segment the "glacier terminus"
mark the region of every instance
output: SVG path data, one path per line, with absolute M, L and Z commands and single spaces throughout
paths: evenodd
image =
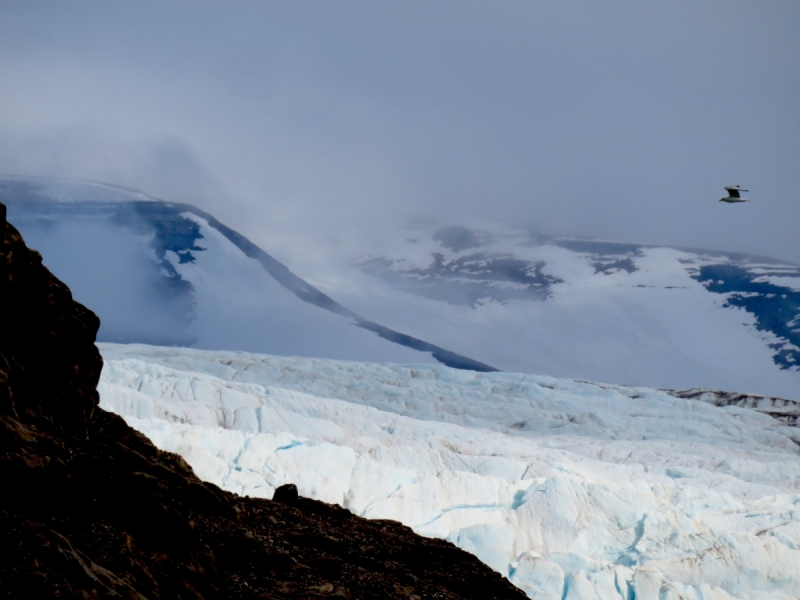
M 681 398 L 653 389 L 600 384 L 515 373 L 482 373 L 429 364 L 379 364 L 138 345 L 100 344 L 105 364 L 99 388 L 102 407 L 118 413 L 163 449 L 182 455 L 201 478 L 239 494 L 270 498 L 277 486 L 294 482 L 302 495 L 344 506 L 360 516 L 398 520 L 423 535 L 447 539 L 478 557 L 537 600 L 622 599 L 757 600 L 800 597 L 800 436 L 793 425 L 753 409 Z

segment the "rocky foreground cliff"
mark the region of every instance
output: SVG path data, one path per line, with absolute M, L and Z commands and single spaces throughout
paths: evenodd
M 5 207 L 0 204 L 0 231 L 3 235 L 0 258 L 0 482 L 0 536 L 5 557 L 0 563 L 0 597 L 11 598 L 442 598 L 525 598 L 504 578 L 450 543 L 420 537 L 397 522 L 359 519 L 344 509 L 296 496 L 290 487 L 280 489 L 281 502 L 238 497 L 199 480 L 180 457 L 159 450 L 117 416 L 99 409 L 96 388 L 103 362 L 93 342 L 100 322 L 91 311 L 73 301 L 69 289 L 47 271 L 38 252 L 28 249 L 16 229 L 5 222 Z

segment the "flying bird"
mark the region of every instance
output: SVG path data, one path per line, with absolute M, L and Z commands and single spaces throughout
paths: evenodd
M 748 201 L 748 200 L 740 196 L 740 191 L 748 192 L 749 190 L 742 189 L 739 185 L 731 185 L 723 187 L 728 192 L 728 196 L 721 198 L 719 201 L 731 203 L 744 202 Z

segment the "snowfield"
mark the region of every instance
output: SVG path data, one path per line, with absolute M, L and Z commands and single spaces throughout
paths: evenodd
M 355 266 L 363 270 L 327 283 L 324 273 L 310 277 L 320 288 L 361 314 L 367 314 L 385 325 L 459 352 L 504 371 L 543 373 L 562 378 L 606 381 L 670 389 L 701 387 L 774 396 L 800 401 L 800 266 L 754 257 L 697 250 L 541 236 L 487 222 L 470 227 L 419 226 L 400 229 L 383 239 L 383 252 L 378 244 Z
M 0 175 L 0 198 L 8 207 L 8 218 L 44 257 L 47 268 L 69 285 L 75 299 L 91 308 L 102 319 L 98 339 L 105 342 L 154 344 L 355 361 L 444 364 L 452 367 L 547 374 L 555 377 L 673 389 L 706 388 L 800 401 L 800 265 L 742 254 L 560 236 L 452 214 L 453 223 L 373 224 L 344 244 L 317 239 L 318 252 L 285 231 L 258 230 L 258 239 L 249 239 L 193 205 L 160 201 L 142 193 L 96 183 Z
M 533 598 L 543 600 L 791 599 L 800 597 L 800 454 L 798 430 L 751 409 L 677 398 L 653 389 L 596 384 L 514 373 L 477 373 L 428 364 L 404 366 L 135 345 L 99 344 L 105 363 L 99 388 L 102 408 L 118 413 L 161 448 L 182 455 L 201 478 L 238 494 L 270 498 L 278 485 L 296 483 L 302 495 L 344 506 L 361 517 L 397 519 L 423 535 L 448 539 L 503 574 Z

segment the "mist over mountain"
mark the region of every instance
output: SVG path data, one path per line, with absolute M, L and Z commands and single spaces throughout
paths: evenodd
M 417 333 L 424 331 L 432 342 L 450 346 L 503 370 L 667 388 L 708 387 L 800 399 L 800 265 L 746 254 L 568 237 L 506 227 L 484 221 L 463 226 L 426 223 L 400 229 L 376 252 L 362 254 L 353 265 L 364 277 L 357 297 L 337 288 L 336 293 L 349 305 L 370 313 L 390 326 Z
M 286 266 L 205 212 L 190 205 L 159 201 L 138 192 L 96 183 L 9 177 L 0 181 L 0 197 L 30 243 L 48 257 L 47 265 L 60 277 L 70 282 L 77 299 L 94 307 L 101 319 L 99 341 L 130 342 L 267 352 L 282 355 L 319 356 L 356 360 L 408 362 L 440 361 L 451 366 L 490 371 L 493 367 L 393 330 L 357 315 L 292 273 Z
M 800 2 L 631 3 L 455 2 L 122 2 L 26 0 L 0 3 L 0 200 L 31 249 L 100 321 L 97 337 L 105 365 L 87 417 L 102 426 L 100 446 L 83 436 L 28 454 L 29 426 L 67 428 L 70 408 L 57 389 L 23 407 L 19 377 L 9 377 L 7 461 L 19 474 L 3 499 L 22 514 L 47 504 L 34 526 L 13 519 L 5 574 L 51 574 L 60 594 L 65 563 L 75 566 L 75 596 L 88 594 L 127 558 L 157 558 L 129 582 L 147 597 L 169 597 L 170 581 L 216 585 L 211 562 L 181 562 L 173 551 L 130 543 L 129 529 L 179 546 L 209 532 L 225 538 L 217 556 L 239 583 L 211 596 L 258 596 L 240 575 L 254 574 L 269 597 L 429 598 L 453 583 L 465 597 L 490 598 L 463 559 L 432 560 L 426 549 L 454 544 L 486 563 L 512 598 L 511 582 L 533 600 L 792 600 L 800 598 L 800 400 L 800 111 Z M 130 455 L 176 452 L 204 483 L 247 512 L 251 496 L 276 500 L 244 538 L 215 517 L 195 529 L 194 501 Z M 20 301 L 6 319 L 20 344 L 39 358 L 53 340 L 37 301 Z M 328 514 L 373 531 L 375 539 L 284 516 L 321 508 L 313 499 L 335 504 Z M 62 387 L 41 359 L 27 361 L 42 385 Z M 104 514 L 130 522 L 111 538 L 95 521 Z M 730 184 L 748 190 L 746 203 L 717 202 Z M 410 542 L 407 530 L 381 520 L 393 519 L 434 540 Z M 9 265 L 39 258 L 13 246 Z M 108 412 L 115 412 L 161 450 L 149 446 Z M 34 485 L 44 471 L 56 475 L 53 488 Z M 25 286 L 23 271 L 8 272 L 11 287 Z M 16 542 L 28 539 L 47 551 L 31 553 Z M 163 463 L 183 480 L 186 464 Z M 155 506 L 140 493 L 156 485 Z M 26 597 L 53 596 L 26 585 Z M 66 535 L 52 513 L 73 524 Z M 145 474 L 145 488 L 124 488 Z
M 708 388 L 800 400 L 800 266 L 750 255 L 573 238 L 509 228 L 483 221 L 464 225 L 428 223 L 399 228 L 351 261 L 328 261 L 326 277 L 304 278 L 211 215 L 188 204 L 159 201 L 139 192 L 88 182 L 7 177 L 0 181 L 0 197 L 25 236 L 46 255 L 48 266 L 71 285 L 78 299 L 93 307 L 101 317 L 100 341 L 184 346 L 363 361 L 413 363 L 438 361 L 450 366 L 480 370 L 495 369 L 673 389 Z

